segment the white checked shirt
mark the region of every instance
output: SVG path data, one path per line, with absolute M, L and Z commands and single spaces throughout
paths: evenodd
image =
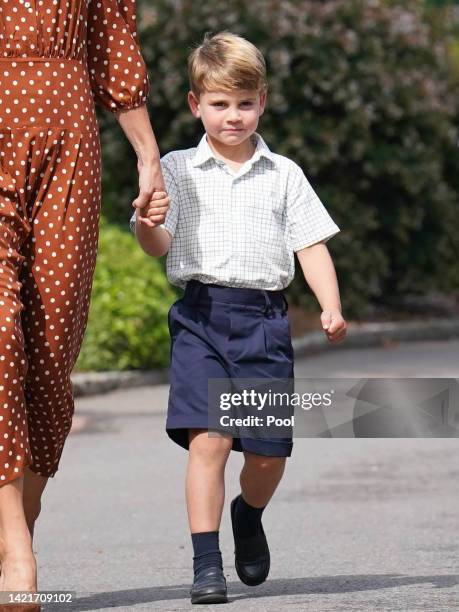
M 173 236 L 166 265 L 169 282 L 182 288 L 191 279 L 228 286 L 275 290 L 285 289 L 293 279 L 295 270 L 294 252 L 321 241 L 326 241 L 340 231 L 329 215 L 298 165 L 288 158 L 271 152 L 261 136 L 255 133 L 253 137 L 256 149 L 252 157 L 236 172 L 215 156 L 208 144 L 205 133 L 197 147 L 168 153 L 161 161 L 166 186 L 171 202 L 163 227 Z M 135 232 L 135 213 L 131 219 L 131 229 Z

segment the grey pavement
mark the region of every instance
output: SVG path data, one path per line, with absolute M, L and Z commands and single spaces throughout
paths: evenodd
M 372 611 L 459 610 L 459 486 L 458 439 L 297 439 L 283 481 L 263 517 L 273 559 L 269 581 L 252 589 L 239 583 L 233 565 L 233 546 L 227 502 L 223 514 L 220 536 L 230 601 L 226 606 L 206 606 L 207 610 L 276 611 L 281 609 L 323 611 Z M 156 385 L 78 399 L 74 432 L 69 438 L 58 474 L 46 492 L 35 543 L 39 565 L 40 589 L 75 591 L 73 610 L 146 610 L 177 611 L 194 609 L 189 603 L 192 551 L 187 525 L 183 484 L 187 452 L 170 442 L 163 429 L 168 386 Z M 297 377 L 459 377 L 459 341 L 397 344 L 381 348 L 329 352 L 296 362 Z M 226 476 L 228 502 L 238 491 L 238 473 L 243 461 L 239 454 L 231 453 Z M 65 610 L 67 606 L 45 606 L 43 610 Z

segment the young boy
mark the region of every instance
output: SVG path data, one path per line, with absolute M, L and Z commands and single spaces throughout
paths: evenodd
M 169 197 L 160 192 L 143 210 L 138 208 L 131 221 L 141 247 L 156 258 L 168 253 L 167 272 L 170 282 L 185 289 L 184 297 L 173 304 L 168 315 L 171 338 L 171 384 L 166 429 L 170 438 L 189 451 L 186 485 L 187 508 L 194 552 L 194 580 L 191 592 L 191 603 L 227 602 L 227 593 L 218 538 L 224 499 L 224 470 L 231 449 L 243 452 L 245 461 L 240 477 L 241 492 L 230 505 L 235 548 L 235 562 L 238 575 L 245 584 L 258 585 L 266 579 L 270 564 L 269 548 L 260 518 L 281 479 L 287 456 L 291 455 L 292 439 L 232 438 L 229 434 L 208 435 L 208 379 L 293 378 L 293 355 L 284 290 L 294 277 L 294 255 L 296 251 L 305 277 L 322 307 L 321 323 L 330 342 L 340 342 L 346 333 L 334 267 L 324 242 L 339 231 L 296 163 L 271 151 L 255 131 L 266 104 L 266 68 L 262 54 L 247 40 L 226 31 L 205 39 L 190 55 L 188 65 L 191 90 L 187 97 L 192 114 L 201 120 L 206 132 L 196 148 L 171 152 L 162 159 L 162 167 Z M 171 202 L 164 224 L 157 225 L 158 216 Z

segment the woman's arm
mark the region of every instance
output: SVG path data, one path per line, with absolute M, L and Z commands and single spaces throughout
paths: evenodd
M 135 151 L 137 156 L 137 165 L 139 173 L 139 196 L 133 201 L 133 205 L 137 208 L 143 208 L 150 202 L 155 191 L 166 191 L 160 163 L 160 154 L 147 111 L 146 104 L 136 108 L 120 110 L 116 115 L 120 125 Z M 165 216 L 157 222 L 163 223 Z
M 147 205 L 155 191 L 165 191 L 159 159 L 159 152 L 146 107 L 150 86 L 146 65 L 138 41 L 134 0 L 94 0 L 89 5 L 87 35 L 87 57 L 92 91 L 98 104 L 115 114 L 124 132 L 137 154 L 139 177 L 139 195 L 134 202 L 135 207 L 143 207 Z

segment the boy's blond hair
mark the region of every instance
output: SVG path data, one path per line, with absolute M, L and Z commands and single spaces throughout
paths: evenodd
M 201 45 L 194 49 L 188 57 L 188 69 L 190 88 L 197 97 L 206 91 L 223 91 L 248 90 L 260 92 L 267 89 L 266 66 L 262 53 L 251 43 L 242 37 L 229 32 L 225 31 L 214 35 L 206 34 Z

